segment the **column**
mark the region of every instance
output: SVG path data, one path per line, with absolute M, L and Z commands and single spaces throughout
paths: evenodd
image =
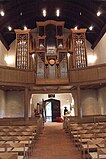
M 24 116 L 25 120 L 28 120 L 29 106 L 30 103 L 29 98 L 29 92 L 27 87 L 26 86 L 24 93 Z
M 80 90 L 80 86 L 78 86 L 77 89 L 77 107 L 78 117 L 80 120 L 82 116 L 81 111 L 81 101 Z

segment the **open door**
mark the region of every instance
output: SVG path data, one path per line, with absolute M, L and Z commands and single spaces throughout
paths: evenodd
M 55 122 L 56 121 L 56 117 L 60 117 L 60 102 L 61 101 L 57 100 L 52 99 L 51 102 L 52 100 L 52 121 Z
M 50 122 L 52 118 L 52 122 L 55 122 L 56 121 L 56 117 L 60 117 L 61 116 L 60 109 L 60 101 L 58 100 L 52 99 L 48 99 L 50 100 L 43 101 L 45 102 L 45 106 L 48 108 L 46 109 L 44 110 L 46 110 L 45 115 L 46 113 L 46 119 L 50 118 Z M 49 110 L 49 116 L 47 112 L 49 108 L 50 111 Z M 46 104 L 46 103 L 47 103 L 48 104 Z M 48 106 L 49 106 L 50 107 L 48 107 Z M 51 114 L 50 112 L 51 111 Z

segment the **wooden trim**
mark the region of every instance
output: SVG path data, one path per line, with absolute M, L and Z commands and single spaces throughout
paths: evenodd
M 76 29 L 69 29 L 73 32 L 71 33 L 85 33 L 87 29 L 80 29 L 74 30 Z
M 31 29 L 24 30 L 18 29 L 16 29 L 14 30 L 16 34 L 24 34 L 29 33 Z
M 45 26 L 49 24 L 57 25 L 60 26 L 64 26 L 64 23 L 66 22 L 60 21 L 62 22 L 53 20 L 46 20 L 48 21 L 40 22 L 36 22 L 37 26 Z

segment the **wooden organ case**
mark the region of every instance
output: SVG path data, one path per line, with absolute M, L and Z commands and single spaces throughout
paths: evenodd
M 22 69 L 29 69 L 29 52 L 30 44 L 29 46 L 30 34 L 30 29 L 26 30 L 15 29 L 17 30 L 15 30 L 16 36 L 16 67 Z
M 64 22 L 60 21 L 48 20 L 44 22 L 37 22 L 37 28 L 36 28 L 32 30 L 29 29 L 25 30 L 15 29 L 16 37 L 16 67 L 20 69 L 34 69 L 36 74 L 36 78 L 38 81 L 41 80 L 68 80 L 68 74 L 69 70 L 73 68 L 75 69 L 82 68 L 87 66 L 86 45 L 86 36 L 85 38 L 86 29 L 77 29 L 79 30 L 72 29 L 68 30 L 69 33 L 67 37 L 65 33 Z
M 73 68 L 82 68 L 87 66 L 87 62 L 86 47 L 86 36 L 85 38 L 86 29 L 82 29 L 74 30 L 76 29 L 71 29 L 71 44 L 73 56 Z
M 52 80 L 59 79 L 67 79 L 67 53 L 66 40 L 64 34 L 64 22 L 59 22 L 51 20 L 47 20 L 49 21 L 41 22 L 37 22 L 38 35 L 36 38 L 36 44 L 37 62 L 37 78 L 40 79 L 48 79 Z

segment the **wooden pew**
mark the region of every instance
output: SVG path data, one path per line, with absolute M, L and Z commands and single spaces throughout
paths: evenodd
M 18 154 L 16 153 L 0 153 L 0 159 L 19 159 L 18 156 Z

